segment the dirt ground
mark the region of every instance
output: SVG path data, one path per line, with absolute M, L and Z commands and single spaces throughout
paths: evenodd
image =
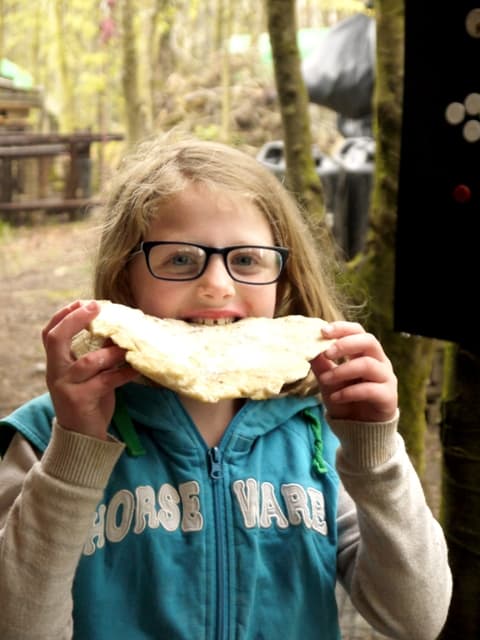
M 28 227 L 11 228 L 1 225 L 0 230 L 0 366 L 1 371 L 0 394 L 0 415 L 4 415 L 33 396 L 46 390 L 44 379 L 44 356 L 40 330 L 58 308 L 79 297 L 89 297 L 91 254 L 95 221 L 93 216 L 77 222 L 61 221 L 54 220 Z
M 96 224 L 95 211 L 87 217 L 75 222 L 53 218 L 25 227 L 11 228 L 0 224 L 0 417 L 4 416 L 24 402 L 46 390 L 44 378 L 45 369 L 43 348 L 41 340 L 41 329 L 57 309 L 78 298 L 90 298 L 90 276 Z M 440 463 L 441 455 L 438 440 L 438 427 L 433 423 L 428 429 L 426 442 L 427 456 L 427 466 L 423 481 L 428 501 L 434 512 L 438 514 L 440 498 Z

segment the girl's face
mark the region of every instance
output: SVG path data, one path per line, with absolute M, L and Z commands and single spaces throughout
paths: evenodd
M 222 255 L 211 254 L 206 270 L 198 279 L 187 281 L 167 281 L 154 278 L 148 270 L 144 254 L 139 254 L 130 262 L 130 286 L 135 305 L 146 313 L 157 317 L 182 319 L 189 321 L 215 321 L 220 322 L 252 316 L 274 317 L 277 284 L 261 285 L 242 284 L 233 280 L 226 270 Z M 246 199 L 233 198 L 222 192 L 213 192 L 203 185 L 190 186 L 166 205 L 162 206 L 159 215 L 151 225 L 144 241 L 177 241 L 195 243 L 206 246 L 219 248 L 234 245 L 259 245 L 272 246 L 274 242 L 270 226 L 263 214 Z

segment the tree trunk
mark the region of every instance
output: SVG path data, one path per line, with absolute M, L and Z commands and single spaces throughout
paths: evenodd
M 306 210 L 318 220 L 325 220 L 325 211 L 322 186 L 314 164 L 308 107 L 308 96 L 301 72 L 300 59 L 297 43 L 297 24 L 295 8 L 295 0 L 266 0 L 266 11 L 271 44 L 277 91 L 279 100 L 284 133 L 285 157 L 287 168 L 286 183 Z
M 450 562 L 454 579 L 454 590 L 448 618 L 441 636 L 441 640 L 474 639 L 479 638 L 480 626 L 480 432 L 480 357 L 458 346 L 450 345 L 446 350 L 444 372 L 444 388 L 442 402 L 443 479 L 442 492 L 442 521 L 448 541 Z
M 403 65 L 404 20 L 402 0 L 376 0 L 377 54 L 375 108 L 376 151 L 374 185 L 369 225 L 370 229 L 364 254 L 357 256 L 352 263 L 352 290 L 367 291 L 369 308 L 368 329 L 378 337 L 394 366 L 399 382 L 400 430 L 405 440 L 408 451 L 420 475 L 424 470 L 424 442 L 426 427 L 426 388 L 431 371 L 434 351 L 434 341 L 419 337 L 400 334 L 393 331 L 393 307 L 397 181 L 399 170 Z
M 136 41 L 134 24 L 135 14 L 134 0 L 124 0 L 123 4 L 122 25 L 123 70 L 122 75 L 122 80 L 125 105 L 125 110 L 127 130 L 127 142 L 130 147 L 143 137 L 144 133 L 143 121 L 145 108 L 139 97 Z
M 220 51 L 222 47 L 223 21 L 224 23 L 224 0 L 217 0 L 216 5 L 215 19 L 214 40 L 214 51 Z
M 4 18 L 5 12 L 5 4 L 4 0 L 0 0 L 0 62 L 4 58 L 5 36 Z
M 73 86 L 69 67 L 67 59 L 67 46 L 65 40 L 65 33 L 64 20 L 66 8 L 64 0 L 55 0 L 55 7 L 56 33 L 59 68 L 62 94 L 62 107 L 60 119 L 60 125 L 62 130 L 69 133 L 73 131 L 74 123 L 76 121 L 74 103 Z
M 161 93 L 163 85 L 169 76 L 175 69 L 175 56 L 172 47 L 171 39 L 172 35 L 172 28 L 176 14 L 176 9 L 172 8 L 168 0 L 156 0 L 153 7 L 152 22 L 149 32 L 148 55 L 151 69 L 148 90 L 148 107 L 152 124 L 152 128 L 155 129 L 156 106 L 156 92 Z
M 231 77 L 230 58 L 229 43 L 232 29 L 233 11 L 232 0 L 225 0 L 223 8 L 223 18 L 221 26 L 222 30 L 222 69 L 221 73 L 222 93 L 221 123 L 220 130 L 220 136 L 222 141 L 226 143 L 229 141 L 230 135 L 231 92 Z

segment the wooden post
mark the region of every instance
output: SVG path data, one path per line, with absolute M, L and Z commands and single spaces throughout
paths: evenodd
M 38 176 L 38 197 L 42 199 L 49 197 L 49 182 L 50 174 L 52 163 L 51 157 L 44 156 L 38 158 L 39 165 Z
M 11 202 L 12 198 L 13 190 L 12 163 L 11 159 L 7 158 L 0 158 L 0 200 L 3 202 Z

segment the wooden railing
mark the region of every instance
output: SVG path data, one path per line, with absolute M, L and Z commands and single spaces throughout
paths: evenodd
M 91 169 L 90 148 L 93 142 L 123 141 L 124 136 L 120 134 L 105 134 L 85 132 L 65 135 L 61 134 L 12 133 L 0 134 L 0 215 L 5 218 L 14 219 L 16 212 L 42 211 L 55 213 L 60 212 L 77 212 L 95 204 L 97 200 L 90 195 L 90 173 Z M 50 174 L 53 158 L 65 155 L 68 166 L 63 181 L 62 192 L 52 198 L 51 179 Z M 30 179 L 29 184 L 22 184 L 22 167 L 24 163 L 36 164 L 35 180 Z

